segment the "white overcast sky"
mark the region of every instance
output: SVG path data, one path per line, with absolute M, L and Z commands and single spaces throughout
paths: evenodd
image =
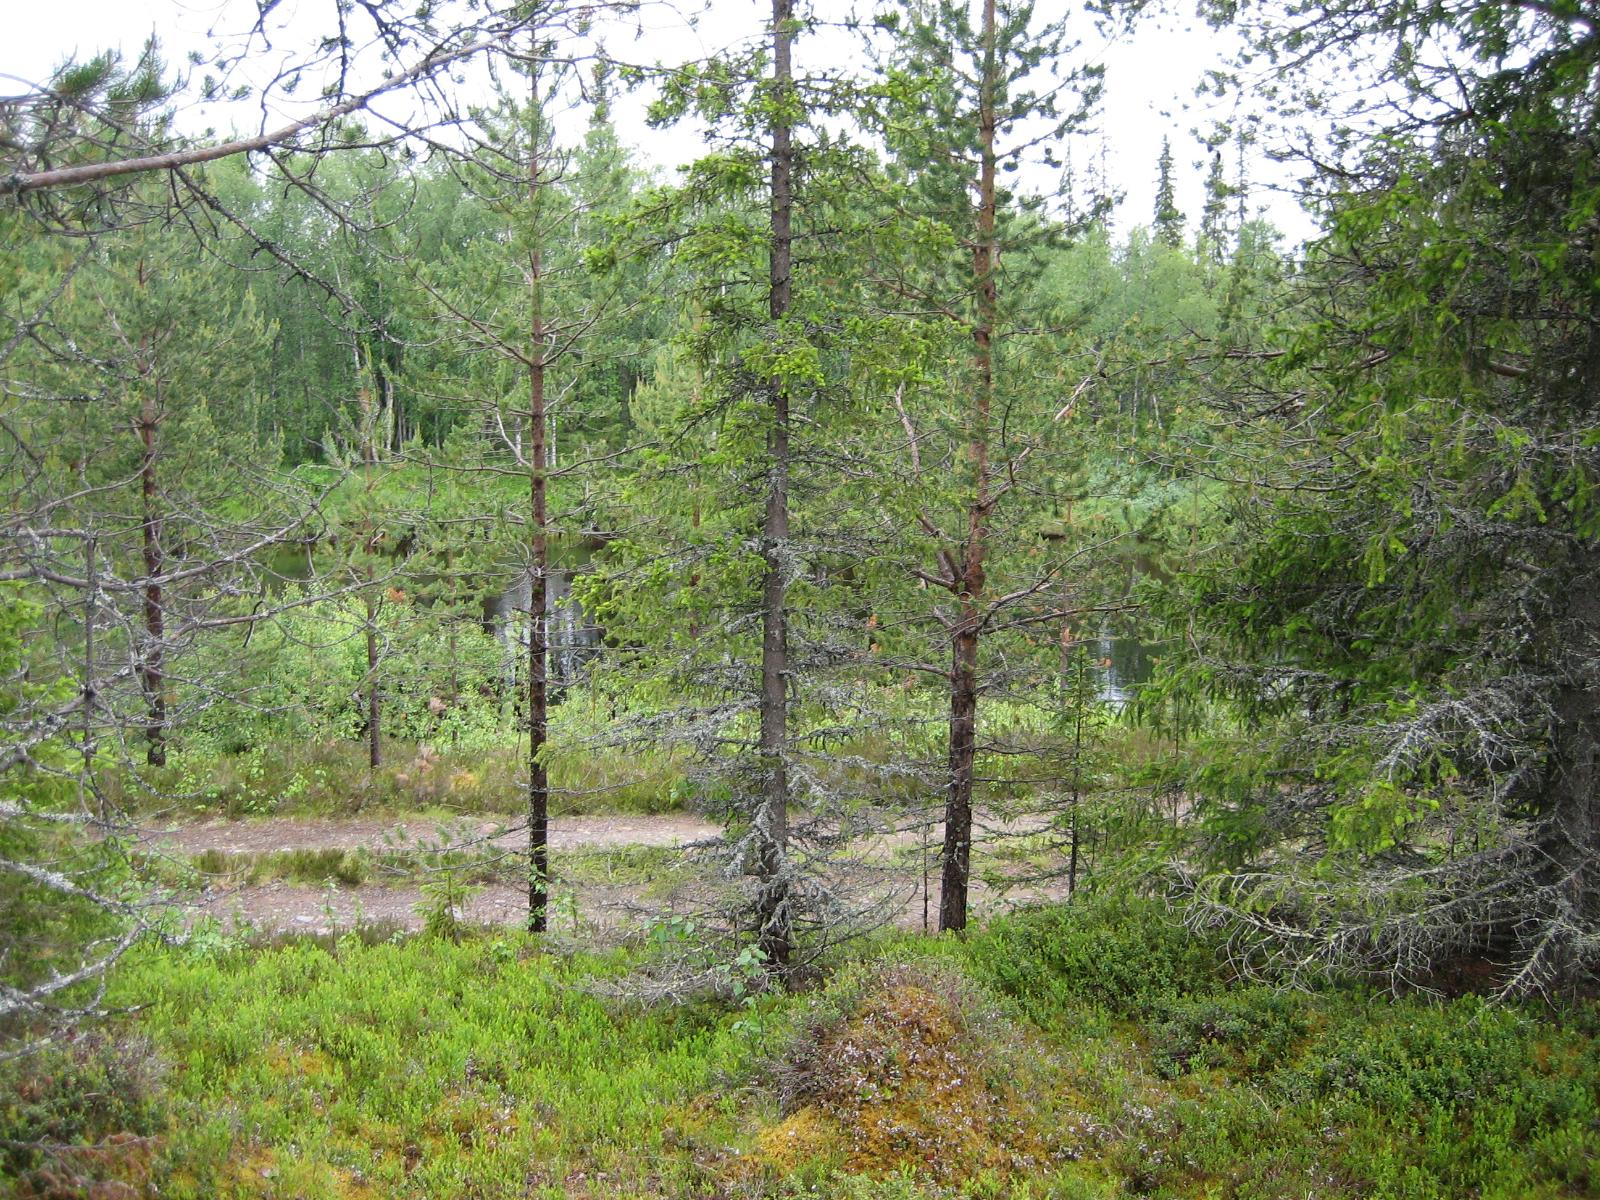
M 1227 42 L 1197 19 L 1184 15 L 1191 0 L 1175 0 L 1181 11 L 1140 21 L 1132 32 L 1108 43 L 1087 22 L 1079 32 L 1083 57 L 1107 69 L 1099 136 L 1074 150 L 1080 175 L 1088 158 L 1103 155 L 1111 182 L 1125 197 L 1115 220 L 1120 229 L 1148 222 L 1153 208 L 1157 161 L 1163 137 L 1170 138 L 1177 170 L 1179 207 L 1189 216 L 1191 232 L 1200 215 L 1205 153 L 1191 131 L 1231 115 L 1195 98 L 1195 88 L 1206 69 L 1220 66 Z M 9 13 L 0 23 L 0 73 L 37 84 L 67 55 L 85 57 L 105 48 L 120 47 L 130 59 L 153 31 L 159 37 L 169 62 L 181 62 L 187 52 L 210 46 L 210 32 L 236 32 L 254 17 L 254 4 L 244 0 L 8 0 Z M 642 44 L 630 34 L 613 42 L 618 53 L 670 63 L 703 56 L 759 32 L 770 6 L 760 0 L 710 0 L 710 9 L 692 29 L 684 19 L 655 14 Z M 694 158 L 701 145 L 691 130 L 655 131 L 643 127 L 641 98 L 616 104 L 619 133 L 648 162 L 668 169 Z M 1259 157 L 1249 165 L 1252 208 L 1263 212 L 1294 243 L 1313 232 L 1310 223 L 1282 188 L 1284 173 Z M 287 55 L 297 29 L 317 30 L 332 8 L 330 0 L 283 0 L 273 17 L 288 29 L 279 47 Z M 186 115 L 185 124 L 249 127 L 259 123 L 260 112 L 217 110 Z M 849 53 L 840 40 L 820 37 L 802 45 L 796 57 Z M 824 19 L 844 17 L 848 0 L 815 0 Z M 1035 14 L 1046 21 L 1063 8 L 1063 0 L 1039 0 Z M 1231 177 L 1234 156 L 1229 150 L 1224 157 Z M 13 90 L 8 81 L 0 81 L 0 94 Z

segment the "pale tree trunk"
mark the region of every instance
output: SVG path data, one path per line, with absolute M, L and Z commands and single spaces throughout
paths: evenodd
M 981 159 L 976 237 L 973 250 L 973 278 L 976 291 L 977 320 L 973 330 L 975 387 L 968 451 L 974 471 L 974 493 L 969 509 L 957 587 L 961 610 L 952 630 L 952 663 L 950 677 L 949 769 L 941 879 L 940 930 L 958 931 L 966 928 L 972 833 L 972 801 L 977 742 L 978 652 L 983 610 L 987 524 L 990 508 L 989 424 L 994 390 L 993 343 L 997 306 L 995 273 L 996 209 L 995 101 L 996 57 L 996 0 L 983 0 L 983 71 L 980 87 L 979 131 Z
M 765 562 L 762 595 L 762 641 L 759 745 L 763 790 L 755 822 L 760 890 L 757 908 L 758 944 L 770 966 L 781 966 L 789 961 L 793 948 L 788 869 L 788 776 L 786 579 L 789 529 L 790 414 L 787 384 L 779 378 L 770 381 L 770 427 L 768 437 L 768 479 L 762 543 Z M 773 95 L 769 287 L 769 314 L 775 327 L 790 309 L 792 280 L 792 125 L 787 108 L 792 96 L 792 0 L 773 0 Z
M 394 454 L 398 455 L 404 447 L 404 416 L 400 409 L 396 391 L 392 377 L 385 371 L 383 381 L 386 415 L 386 429 L 389 441 L 389 450 Z
M 355 378 L 358 409 L 358 423 L 357 436 L 360 461 L 364 467 L 372 467 L 377 461 L 375 444 L 376 410 L 376 400 L 374 394 L 374 382 L 375 376 L 370 346 L 363 366 L 360 341 L 356 335 L 352 334 L 351 344 Z
M 549 786 L 544 754 L 548 738 L 547 681 L 549 654 L 547 614 L 548 535 L 545 373 L 549 339 L 543 311 L 543 262 L 538 240 L 542 232 L 536 228 L 534 244 L 529 256 L 530 329 L 529 383 L 530 547 L 529 633 L 527 695 L 529 739 L 528 832 L 529 881 L 528 896 L 528 930 L 542 933 L 547 929 Z M 542 135 L 536 75 L 531 86 L 528 185 L 530 219 L 536 222 L 542 185 L 539 140 Z

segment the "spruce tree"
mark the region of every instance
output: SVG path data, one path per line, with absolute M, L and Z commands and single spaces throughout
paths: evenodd
M 1173 159 L 1169 139 L 1164 137 L 1158 163 L 1157 187 L 1153 217 L 1153 229 L 1158 240 L 1171 248 L 1180 248 L 1183 243 L 1183 228 L 1186 218 L 1176 204 Z
M 1230 204 L 1233 192 L 1225 180 L 1221 152 L 1214 152 L 1205 182 L 1205 201 L 1199 233 L 1199 251 L 1217 265 L 1226 259 L 1230 232 L 1228 225 Z
M 1210 870 L 1197 884 L 1197 919 L 1229 922 L 1244 963 L 1299 971 L 1359 967 L 1397 984 L 1427 984 L 1466 959 L 1510 993 L 1586 986 L 1600 958 L 1600 512 L 1596 512 L 1597 260 L 1594 84 L 1600 73 L 1592 20 L 1573 11 L 1470 2 L 1439 7 L 1352 5 L 1293 14 L 1302 52 L 1351 47 L 1417 100 L 1459 97 L 1419 129 L 1407 118 L 1375 140 L 1326 144 L 1317 193 L 1332 225 L 1311 251 L 1294 329 L 1238 358 L 1258 365 L 1233 392 L 1231 412 L 1238 420 L 1227 537 L 1210 566 L 1187 582 L 1185 688 L 1227 704 L 1244 735 L 1220 739 L 1195 776 L 1205 796 Z M 1267 46 L 1285 24 L 1258 29 Z M 1454 51 L 1432 56 L 1447 34 Z

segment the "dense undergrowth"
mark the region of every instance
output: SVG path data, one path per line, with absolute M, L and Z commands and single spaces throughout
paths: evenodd
M 366 741 L 321 726 L 299 736 L 272 729 L 256 740 L 235 729 L 228 739 L 199 735 L 174 740 L 166 767 L 122 763 L 102 780 L 107 803 L 128 816 L 285 817 L 345 818 L 365 814 L 436 812 L 447 815 L 518 815 L 526 808 L 527 741 L 506 722 L 493 722 L 458 733 L 382 740 L 382 766 L 370 767 Z M 694 809 L 719 813 L 727 808 L 726 784 L 694 770 L 685 747 L 606 744 L 597 732 L 606 725 L 592 693 L 560 706 L 561 741 L 544 750 L 554 815 L 659 813 Z M 927 791 L 916 771 L 885 771 L 884 764 L 939 760 L 938 710 L 895 697 L 909 729 L 830 736 L 829 748 L 839 761 L 819 767 L 829 785 L 892 807 L 919 803 Z M 998 809 L 1038 807 L 1037 764 L 1064 756 L 1050 714 L 1030 705 L 995 701 L 990 715 L 997 737 L 1009 749 L 983 757 L 989 803 Z M 1141 727 L 1111 723 L 1108 713 L 1095 710 L 1093 732 L 1099 748 L 1088 768 L 1072 773 L 1082 791 L 1092 794 L 1124 779 L 1106 765 L 1138 773 L 1170 751 L 1170 745 Z
M 861 947 L 815 993 L 649 1009 L 613 996 L 645 950 L 559 956 L 512 932 L 367 944 L 359 937 L 251 948 L 142 948 L 118 979 L 116 1000 L 142 1006 L 133 1015 L 0 1068 L 0 1170 L 18 1196 L 483 1197 L 641 1196 L 1044 1197 L 1583 1197 L 1600 1191 L 1600 1007 L 1585 1001 L 1556 1010 L 1332 990 L 1312 995 L 1241 984 L 1222 971 L 1219 956 L 1143 903 L 1040 910 L 997 920 L 966 941 L 892 938 Z

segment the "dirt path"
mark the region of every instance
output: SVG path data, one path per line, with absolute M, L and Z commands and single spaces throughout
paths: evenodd
M 191 913 L 215 917 L 228 929 L 247 925 L 263 931 L 324 934 L 369 924 L 414 932 L 423 927 L 425 896 L 415 884 L 329 888 L 273 881 L 265 884 L 211 888 L 190 903 Z M 577 892 L 562 893 L 549 910 L 553 932 L 603 939 L 620 927 L 642 923 L 637 912 L 640 888 L 588 884 Z M 527 890 L 501 883 L 474 888 L 457 912 L 465 924 L 520 926 L 527 918 Z
M 292 850 L 389 850 L 467 844 L 516 850 L 526 844 L 523 831 L 504 832 L 506 822 L 477 817 L 448 820 L 414 815 L 329 821 L 289 818 L 195 823 L 146 832 L 142 840 L 149 852 L 187 857 L 211 850 L 253 856 Z M 676 847 L 718 837 L 721 828 L 689 813 L 623 816 L 568 816 L 552 822 L 551 843 L 557 875 L 550 910 L 553 931 L 603 942 L 672 913 L 674 902 L 636 877 L 629 881 L 561 880 L 561 852 L 634 846 Z M 246 925 L 262 931 L 324 934 L 366 923 L 407 930 L 421 929 L 428 901 L 416 879 L 335 887 L 280 881 L 235 884 L 220 879 L 187 900 L 191 915 L 215 917 L 228 927 Z M 927 830 L 902 830 L 869 834 L 853 841 L 846 857 L 877 880 L 873 890 L 894 898 L 889 919 L 905 928 L 920 928 L 923 917 L 918 847 L 937 853 Z M 517 926 L 526 918 L 527 892 L 522 886 L 494 883 L 472 888 L 460 908 L 461 919 L 473 924 Z M 1048 884 L 999 895 L 974 876 L 971 899 L 974 916 L 1053 895 L 1060 888 Z M 930 913 L 937 920 L 938 885 L 936 869 L 931 880 Z
M 285 851 L 365 848 L 374 851 L 470 843 L 507 849 L 524 847 L 527 835 L 510 819 L 478 816 L 450 818 L 420 814 L 399 814 L 388 817 L 346 819 L 266 818 L 255 820 L 217 820 L 145 830 L 140 840 L 146 849 L 186 856 L 218 850 L 233 854 L 258 854 Z M 671 847 L 717 838 L 722 827 L 690 813 L 564 816 L 551 819 L 550 844 L 552 851 L 633 846 Z M 906 828 L 864 835 L 854 843 L 881 854 L 923 846 L 933 853 L 938 844 L 939 830 Z M 1038 831 L 1039 819 L 1005 820 L 979 815 L 980 837 L 1013 837 Z
M 215 849 L 238 855 L 309 849 L 366 849 L 377 851 L 469 841 L 509 849 L 526 845 L 526 834 L 520 831 L 502 832 L 510 822 L 479 817 L 452 819 L 405 815 L 384 819 L 326 820 L 282 818 L 238 821 L 221 820 L 147 831 L 142 839 L 149 848 L 168 853 L 191 855 Z M 576 816 L 555 818 L 550 825 L 551 850 L 632 846 L 674 846 L 718 836 L 720 828 L 687 813 L 631 816 Z
M 363 923 L 413 932 L 422 928 L 427 899 L 416 884 L 321 887 L 281 882 L 210 888 L 186 904 L 191 916 L 214 916 L 226 929 L 247 926 L 263 932 L 321 934 L 350 930 Z M 642 886 L 584 883 L 572 888 L 557 886 L 549 912 L 550 931 L 597 942 L 610 942 L 680 911 L 673 902 L 650 898 Z M 461 920 L 471 925 L 520 926 L 527 917 L 527 892 L 521 887 L 495 883 L 473 889 L 458 911 Z M 975 879 L 968 899 L 974 920 L 1031 901 L 1062 898 L 1061 888 L 1030 888 L 1000 896 Z M 887 891 L 892 895 L 883 912 L 889 923 L 908 930 L 921 929 L 925 914 L 921 893 L 909 880 Z M 934 927 L 938 921 L 939 889 L 934 880 L 926 915 Z M 697 911 L 697 898 L 686 896 L 680 909 L 688 914 Z

